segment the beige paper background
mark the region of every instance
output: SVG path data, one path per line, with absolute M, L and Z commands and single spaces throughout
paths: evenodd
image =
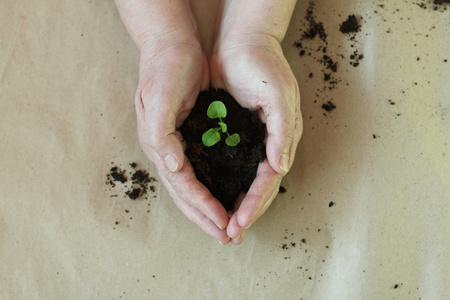
M 149 200 L 131 201 L 123 196 L 124 187 L 111 188 L 104 183 L 112 163 L 127 169 L 133 161 L 157 178 L 155 169 L 142 152 L 137 138 L 133 98 L 138 79 L 139 54 L 123 26 L 112 1 L 24 0 L 2 0 L 0 6 L 0 299 L 447 299 L 450 292 L 450 123 L 449 62 L 450 31 L 448 24 L 450 10 L 434 11 L 430 5 L 425 9 L 410 1 L 343 1 L 317 0 L 314 12 L 317 21 L 322 21 L 328 34 L 328 53 L 334 57 L 340 54 L 348 57 L 353 50 L 347 38 L 339 32 L 339 25 L 351 13 L 363 18 L 362 30 L 357 36 L 357 46 L 365 56 L 359 67 L 353 68 L 342 58 L 337 75 L 342 82 L 332 91 L 317 91 L 323 87 L 322 66 L 311 57 L 300 57 L 293 44 L 300 38 L 308 2 L 300 0 L 282 46 L 301 87 L 305 130 L 293 168 L 282 184 L 288 192 L 279 195 L 267 213 L 249 230 L 242 246 L 222 246 L 205 234 L 180 213 L 159 181 Z M 208 52 L 217 1 L 203 0 L 192 4 Z M 325 116 L 320 104 L 331 98 L 338 108 Z

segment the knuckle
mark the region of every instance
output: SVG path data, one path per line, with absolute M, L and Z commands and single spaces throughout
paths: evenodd
M 145 108 L 142 98 L 142 94 L 140 89 L 138 88 L 135 94 L 135 101 L 136 109 L 139 111 L 143 112 Z
M 149 82 L 140 81 L 139 84 L 135 94 L 135 104 L 138 105 L 142 106 L 143 109 L 145 107 L 144 98 L 145 100 L 150 93 L 151 89 Z
M 160 170 L 164 172 L 164 175 L 171 186 L 175 189 L 177 188 L 177 183 L 175 179 L 175 173 L 171 172 L 167 172 L 162 170 Z
M 151 82 L 144 82 L 140 84 L 140 88 L 138 90 L 138 94 L 139 98 L 143 101 L 145 99 L 149 98 L 149 94 L 150 96 L 152 89 L 152 85 L 149 83 Z

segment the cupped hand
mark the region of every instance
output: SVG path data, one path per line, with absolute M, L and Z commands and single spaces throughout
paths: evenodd
M 226 210 L 196 178 L 192 167 L 184 153 L 185 146 L 180 133 L 176 130 L 187 117 L 193 106 L 200 91 L 209 88 L 209 71 L 207 61 L 197 37 L 185 32 L 177 32 L 158 40 L 147 41 L 141 48 L 140 79 L 135 98 L 139 139 L 143 150 L 156 166 L 162 181 L 176 204 L 184 214 L 206 232 L 224 244 L 228 243 L 229 239 L 225 229 L 229 220 Z
M 247 228 L 251 226 L 267 209 L 278 193 L 281 179 L 289 170 L 293 163 L 296 149 L 302 133 L 302 121 L 300 109 L 300 96 L 297 82 L 283 54 L 279 41 L 269 36 L 253 36 L 248 38 L 232 39 L 228 42 L 220 41 L 216 43 L 210 63 L 211 83 L 213 87 L 226 89 L 236 100 L 243 107 L 259 111 L 260 120 L 266 124 L 266 160 L 259 165 L 256 177 L 248 192 L 237 202 L 227 228 L 227 233 L 233 244 L 240 244 Z

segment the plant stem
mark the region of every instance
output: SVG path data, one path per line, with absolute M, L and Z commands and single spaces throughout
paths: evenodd
M 220 122 L 224 123 L 221 117 L 219 117 Z M 229 135 L 228 131 L 224 132 L 229 136 L 227 137 L 230 137 L 230 133 Z

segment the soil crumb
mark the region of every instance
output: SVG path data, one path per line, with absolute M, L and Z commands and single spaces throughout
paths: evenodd
M 335 108 L 336 110 L 336 106 L 333 102 L 329 101 L 328 102 L 323 104 L 322 107 L 322 108 L 328 112 L 330 112 L 334 110 Z
M 360 26 L 356 17 L 354 14 L 348 16 L 347 20 L 343 22 L 340 26 L 340 31 L 345 34 L 350 33 L 355 33 L 359 31 L 360 30 Z
M 111 185 L 115 186 L 115 182 L 118 182 L 123 183 L 127 182 L 127 178 L 124 173 L 126 172 L 118 167 L 116 166 L 110 169 L 109 177 L 109 181 Z

